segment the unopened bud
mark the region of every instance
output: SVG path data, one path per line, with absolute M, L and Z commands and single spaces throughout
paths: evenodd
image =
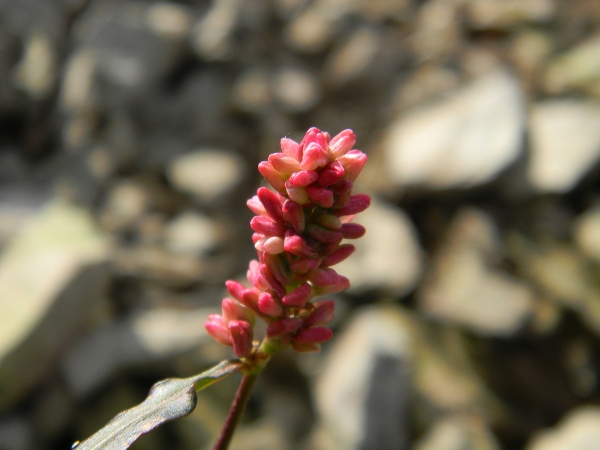
M 313 293 L 310 284 L 305 282 L 288 294 L 282 298 L 282 303 L 288 306 L 293 307 L 303 307 L 308 300 L 312 297 Z
M 330 208 L 334 203 L 334 196 L 332 192 L 328 189 L 315 186 L 307 186 L 305 189 L 310 201 L 324 208 Z
M 322 300 L 314 304 L 314 309 L 309 316 L 305 319 L 303 323 L 306 328 L 318 325 L 326 325 L 333 319 L 334 315 L 334 311 L 335 305 L 333 300 Z
M 271 294 L 267 293 L 263 293 L 259 295 L 258 306 L 261 312 L 271 317 L 279 317 L 283 313 L 283 309 L 274 299 Z
M 344 223 L 340 229 L 340 231 L 345 239 L 357 239 L 365 235 L 366 229 L 362 225 L 354 223 Z
M 313 344 L 325 342 L 329 340 L 333 337 L 333 332 L 328 328 L 319 326 L 300 330 L 293 339 L 294 342 L 300 344 Z
M 354 145 L 356 141 L 356 137 L 353 131 L 349 129 L 344 130 L 334 137 L 333 137 L 329 143 L 329 152 L 332 158 L 336 159 L 350 151 Z
M 284 154 L 291 157 L 300 162 L 302 158 L 302 146 L 294 141 L 288 138 L 282 138 L 280 142 L 280 146 Z
M 324 258 L 322 262 L 322 267 L 329 267 L 339 263 L 343 261 L 349 257 L 355 250 L 354 246 L 350 244 L 346 244 L 339 247 L 333 252 Z
M 252 350 L 253 330 L 251 325 L 247 322 L 239 320 L 234 320 L 229 322 L 228 326 L 231 336 L 231 340 L 234 352 L 238 357 L 243 358 L 249 356 Z
M 283 201 L 282 197 L 275 193 L 264 187 L 262 187 L 257 190 L 257 196 L 264 208 L 268 215 L 274 220 L 278 222 L 282 220 L 282 215 L 281 208 Z
M 283 215 L 283 219 L 289 223 L 292 227 L 296 233 L 303 233 L 305 226 L 305 221 L 304 210 L 301 205 L 291 200 L 286 200 L 283 205 L 282 209 Z
M 271 185 L 274 189 L 280 192 L 285 192 L 285 186 L 286 176 L 274 169 L 271 163 L 264 161 L 258 165 L 258 169 L 261 174 Z

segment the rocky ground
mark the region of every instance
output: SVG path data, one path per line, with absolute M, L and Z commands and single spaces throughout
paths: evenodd
M 245 201 L 261 183 L 256 167 L 287 136 L 299 139 L 310 125 L 335 133 L 351 127 L 370 159 L 358 190 L 373 195 L 373 204 L 360 221 L 369 230 L 352 259 L 339 266 L 354 284 L 349 292 L 337 296 L 336 338 L 318 355 L 279 354 L 260 380 L 232 448 L 251 450 L 457 450 L 462 449 L 591 450 L 600 448 L 600 44 L 600 2 L 594 0 L 198 0 L 164 2 L 124 0 L 0 0 L 0 450 L 63 449 L 93 433 L 118 412 L 141 401 L 159 378 L 192 375 L 231 354 L 205 335 L 205 315 L 218 309 L 226 279 L 242 277 L 253 253 Z M 208 449 L 223 420 L 237 380 L 229 379 L 201 393 L 195 413 L 160 429 L 136 443 L 133 449 Z

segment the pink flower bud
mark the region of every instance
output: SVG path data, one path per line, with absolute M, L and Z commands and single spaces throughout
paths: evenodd
M 243 294 L 243 293 L 246 289 L 242 284 L 236 281 L 232 280 L 227 280 L 225 283 L 227 291 L 228 291 L 230 295 L 236 299 L 236 300 L 241 301 Z
M 323 287 L 331 285 L 336 282 L 336 277 L 337 273 L 332 269 L 326 268 L 328 269 L 319 269 L 313 270 L 307 273 L 307 277 L 310 282 L 314 285 L 318 287 Z
M 264 161 L 258 164 L 258 169 L 262 176 L 270 183 L 273 188 L 279 192 L 284 193 L 285 191 L 285 186 L 286 176 L 283 174 L 275 170 L 271 163 Z
M 283 314 L 283 308 L 276 302 L 270 294 L 266 293 L 263 293 L 259 295 L 258 306 L 261 312 L 271 317 L 277 317 Z
M 322 267 L 329 267 L 339 263 L 343 261 L 349 257 L 355 250 L 354 246 L 350 244 L 346 244 L 341 246 L 336 250 L 324 258 L 322 262 Z
M 270 272 L 280 284 L 286 286 L 292 281 L 293 275 L 290 271 L 286 262 L 283 258 L 277 255 L 271 254 L 265 254 L 263 257 L 263 263 L 266 264 Z
M 338 209 L 344 207 L 348 202 L 351 196 L 350 192 L 347 193 L 338 195 L 335 199 L 334 203 L 332 206 L 333 209 Z
M 300 170 L 300 165 L 299 161 L 292 157 L 286 155 L 282 153 L 274 153 L 269 156 L 268 160 L 277 171 L 288 175 Z
M 282 214 L 281 209 L 283 201 L 282 202 L 283 198 L 279 195 L 275 193 L 264 187 L 262 187 L 257 190 L 257 196 L 266 212 L 272 219 L 278 222 L 282 221 Z
M 281 283 L 280 283 L 266 264 L 261 264 L 261 273 L 267 282 L 270 289 L 277 293 L 280 298 L 286 293 L 285 289 Z
M 316 217 L 316 222 L 325 227 L 334 230 L 338 229 L 343 225 L 340 219 L 334 215 L 330 214 L 324 214 Z
M 263 239 L 266 237 L 262 234 L 258 233 L 253 233 L 252 236 L 252 240 L 255 245 L 258 241 L 264 240 Z
M 326 188 L 322 188 L 314 186 L 307 186 L 305 189 L 310 201 L 324 208 L 329 208 L 333 205 L 334 201 L 334 196 L 332 192 Z
M 310 144 L 315 143 L 323 148 L 327 148 L 327 141 L 326 137 L 319 129 L 315 127 L 311 127 L 306 133 L 301 143 L 305 150 Z
M 258 261 L 254 260 L 250 262 L 248 271 L 247 272 L 247 277 L 248 281 L 260 291 L 270 289 L 270 285 L 261 272 L 261 265 Z
M 329 255 L 338 249 L 343 239 L 340 232 L 340 238 L 339 240 L 328 243 L 322 248 L 322 252 L 320 252 L 324 255 Z
M 294 342 L 300 344 L 310 344 L 321 343 L 330 340 L 333 336 L 333 332 L 329 328 L 325 327 L 313 327 L 311 328 L 303 329 L 299 331 L 293 339 Z
M 306 191 L 306 188 L 301 186 L 295 186 L 288 184 L 286 187 L 286 191 L 289 198 L 298 204 L 303 205 L 309 202 L 309 197 Z
M 313 250 L 306 242 L 302 237 L 293 233 L 288 230 L 285 237 L 284 243 L 284 247 L 285 251 L 294 255 L 302 257 L 308 257 L 313 254 Z
M 334 184 L 344 177 L 345 171 L 342 165 L 337 161 L 333 161 L 327 165 L 321 173 L 318 179 L 318 185 L 322 187 L 326 187 Z
M 335 305 L 333 300 L 322 300 L 314 304 L 314 309 L 306 319 L 304 320 L 303 325 L 306 328 L 313 326 L 320 325 L 326 325 L 333 319 L 334 315 L 334 311 Z
M 302 146 L 294 141 L 288 138 L 282 138 L 280 142 L 281 149 L 284 154 L 291 157 L 300 162 L 302 158 Z
M 338 195 L 347 194 L 351 192 L 353 187 L 353 182 L 349 180 L 345 179 L 341 179 L 332 185 L 328 188 L 336 195 Z
M 357 214 L 367 209 L 370 205 L 371 199 L 369 195 L 363 194 L 357 194 L 351 196 L 345 206 L 338 208 L 333 210 L 332 213 L 339 217 L 342 216 Z
M 282 303 L 288 306 L 293 307 L 297 307 L 302 308 L 305 304 L 313 295 L 312 288 L 309 283 L 305 282 L 298 287 L 282 298 Z
M 345 290 L 350 286 L 350 282 L 346 277 L 336 274 L 336 277 L 333 283 L 323 286 L 316 286 L 313 288 L 316 295 L 321 295 L 333 293 L 337 293 L 341 292 Z
M 361 237 L 365 234 L 366 230 L 362 225 L 354 223 L 344 223 L 340 229 L 342 234 L 345 239 L 357 239 Z
M 308 353 L 319 352 L 321 348 L 320 344 L 312 343 L 307 343 L 299 344 L 301 343 L 292 342 L 292 347 L 296 352 L 303 353 Z
M 269 215 L 268 214 L 265 208 L 259 199 L 260 198 L 256 195 L 251 198 L 252 199 L 247 200 L 247 205 L 250 210 L 257 215 L 265 216 Z
M 216 314 L 210 314 L 207 319 L 205 323 L 205 327 L 210 336 L 218 342 L 224 345 L 232 346 L 232 343 L 229 329 L 225 325 L 221 316 Z
M 320 267 L 323 258 L 317 257 L 311 257 L 309 258 L 300 258 L 290 263 L 290 269 L 295 273 L 299 273 L 303 274 L 316 269 Z
M 356 141 L 356 136 L 351 129 L 344 130 L 334 137 L 333 137 L 329 143 L 329 152 L 332 158 L 336 159 L 350 151 L 354 145 Z
M 281 237 L 267 237 L 262 239 L 261 239 L 255 243 L 255 247 L 257 251 L 275 255 L 275 254 L 279 254 L 284 252 L 284 239 Z
M 259 311 L 257 303 L 258 301 L 258 297 L 260 292 L 255 288 L 250 288 L 243 291 L 242 297 L 239 301 L 245 306 L 250 309 L 258 313 Z
M 252 350 L 253 331 L 251 325 L 247 322 L 240 320 L 234 320 L 229 322 L 228 326 L 230 333 L 234 352 L 238 357 L 243 358 L 249 356 Z
M 344 177 L 354 182 L 362 170 L 367 161 L 367 155 L 362 152 L 358 150 L 352 150 L 337 159 L 343 166 L 345 170 L 345 174 Z
M 269 325 L 266 331 L 266 337 L 278 337 L 288 333 L 293 333 L 301 327 L 303 323 L 301 319 L 295 318 L 288 318 L 284 319 L 278 320 Z
M 322 146 L 315 143 L 311 143 L 305 148 L 301 165 L 301 170 L 314 170 L 318 168 L 326 165 L 329 161 L 329 156 Z
M 291 200 L 286 200 L 283 205 L 282 209 L 283 215 L 283 219 L 289 223 L 292 227 L 296 233 L 301 233 L 304 231 L 305 223 L 304 210 L 301 205 L 298 204 Z
M 251 219 L 250 224 L 251 228 L 258 233 L 262 234 L 266 236 L 278 236 L 283 237 L 285 233 L 286 229 L 284 225 L 275 221 L 269 217 L 263 216 L 256 216 Z
M 315 224 L 309 224 L 306 229 L 309 235 L 313 238 L 320 242 L 328 243 L 337 241 L 342 238 L 342 234 L 338 231 L 325 228 Z
M 229 298 L 225 298 L 222 302 L 222 314 L 223 322 L 227 324 L 228 323 L 233 320 L 241 320 L 254 324 L 254 315 L 252 311 L 234 300 Z
M 290 185 L 297 186 L 307 186 L 313 183 L 319 179 L 319 175 L 316 171 L 312 170 L 301 170 L 291 175 L 288 181 Z

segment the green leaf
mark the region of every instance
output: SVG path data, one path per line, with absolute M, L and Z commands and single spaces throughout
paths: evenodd
M 189 378 L 181 379 L 177 378 L 162 380 L 153 385 L 146 400 L 138 405 L 117 415 L 103 428 L 83 442 L 74 444 L 73 448 L 77 450 L 124 450 L 129 448 L 141 435 L 149 432 L 166 422 L 183 417 L 191 413 L 195 408 L 197 399 L 196 392 L 212 384 L 233 373 L 240 371 L 243 365 L 239 360 L 225 361 L 202 373 Z

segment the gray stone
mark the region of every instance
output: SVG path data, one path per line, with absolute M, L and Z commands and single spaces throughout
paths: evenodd
M 6 247 L 0 259 L 0 317 L 8 318 L 0 329 L 0 408 L 14 402 L 43 378 L 67 342 L 85 326 L 85 319 L 102 298 L 107 282 L 108 275 L 104 263 L 108 249 L 108 241 L 97 229 L 88 213 L 80 208 L 59 202 L 54 202 L 38 215 L 30 219 L 19 234 Z
M 112 188 L 108 195 L 108 198 L 101 214 L 101 224 L 108 230 L 115 232 L 131 226 L 143 216 L 149 206 L 150 202 L 149 194 L 143 186 L 133 181 L 124 181 Z
M 593 406 L 584 406 L 572 410 L 559 424 L 555 429 L 545 431 L 538 434 L 526 447 L 527 450 L 598 450 L 600 441 L 600 408 Z
M 496 336 L 510 336 L 521 328 L 533 312 L 534 293 L 531 287 L 494 267 L 494 261 L 498 258 L 499 246 L 496 227 L 489 217 L 477 210 L 463 210 L 454 218 L 447 235 L 445 243 L 436 256 L 426 280 L 419 293 L 419 303 L 422 311 L 441 320 L 466 327 L 480 334 Z
M 433 424 L 422 439 L 416 443 L 414 450 L 499 450 L 501 446 L 486 425 L 482 418 L 476 416 L 462 415 L 457 414 L 439 419 Z
M 434 188 L 465 187 L 481 184 L 492 179 L 519 156 L 522 146 L 522 138 L 525 124 L 524 101 L 518 80 L 503 70 L 495 70 L 479 77 L 447 98 L 403 115 L 389 126 L 384 143 L 388 171 L 395 185 L 422 185 Z
M 167 175 L 175 187 L 181 191 L 193 194 L 200 200 L 209 203 L 230 192 L 238 185 L 244 172 L 244 163 L 237 154 L 221 149 L 206 148 L 185 154 L 176 158 L 169 166 Z
M 501 28 L 512 27 L 523 22 L 547 22 L 553 19 L 556 13 L 556 6 L 554 0 L 467 0 L 467 12 L 471 25 L 477 28 Z
M 194 26 L 192 33 L 192 45 L 197 54 L 204 59 L 211 61 L 227 59 L 230 57 L 233 50 L 232 34 L 237 24 L 240 5 L 240 0 L 215 0 L 210 9 L 200 21 Z
M 47 34 L 41 31 L 35 31 L 28 37 L 22 59 L 15 68 L 14 76 L 17 85 L 33 98 L 37 100 L 41 100 L 47 97 L 50 93 L 54 85 L 56 79 L 57 61 L 56 51 L 52 42 Z
M 232 102 L 242 110 L 250 112 L 260 112 L 265 111 L 272 101 L 271 84 L 270 76 L 267 70 L 260 68 L 252 68 L 242 73 L 235 83 L 231 95 Z
M 404 212 L 393 205 L 374 198 L 371 205 L 367 210 L 356 217 L 355 221 L 367 229 L 365 236 L 358 240 L 349 242 L 356 246 L 356 252 L 343 262 L 335 266 L 335 270 L 347 277 L 351 280 L 351 290 L 357 292 L 373 289 L 383 288 L 397 295 L 405 293 L 414 287 L 420 276 L 423 268 L 423 256 L 414 227 Z
M 429 60 L 439 58 L 456 52 L 460 46 L 461 40 L 461 32 L 460 28 L 459 15 L 464 4 L 464 0 L 433 0 L 427 2 L 419 9 L 415 23 L 415 30 L 410 39 L 413 50 L 421 60 Z
M 539 190 L 546 192 L 567 192 L 572 189 L 600 158 L 600 103 L 588 100 L 548 100 L 532 106 L 530 113 L 530 159 L 528 171 L 528 178 L 531 184 Z
M 204 328 L 204 323 L 208 315 L 214 311 L 210 309 L 182 310 L 159 308 L 138 313 L 126 320 L 111 323 L 98 329 L 71 349 L 67 354 L 63 362 L 63 372 L 70 392 L 78 398 L 86 397 L 95 391 L 120 371 L 124 369 L 167 359 L 195 349 L 204 344 L 212 344 L 212 340 Z
M 320 88 L 317 78 L 311 73 L 304 69 L 296 67 L 285 67 L 278 70 L 273 76 L 273 95 L 276 101 L 281 105 L 284 110 L 294 113 L 300 113 L 308 111 L 316 105 L 320 99 L 321 95 Z
M 206 215 L 193 211 L 186 211 L 181 213 L 173 219 L 166 225 L 165 234 L 165 247 L 170 251 L 177 253 L 187 254 L 193 256 L 201 256 L 216 246 L 218 239 L 218 225 Z

